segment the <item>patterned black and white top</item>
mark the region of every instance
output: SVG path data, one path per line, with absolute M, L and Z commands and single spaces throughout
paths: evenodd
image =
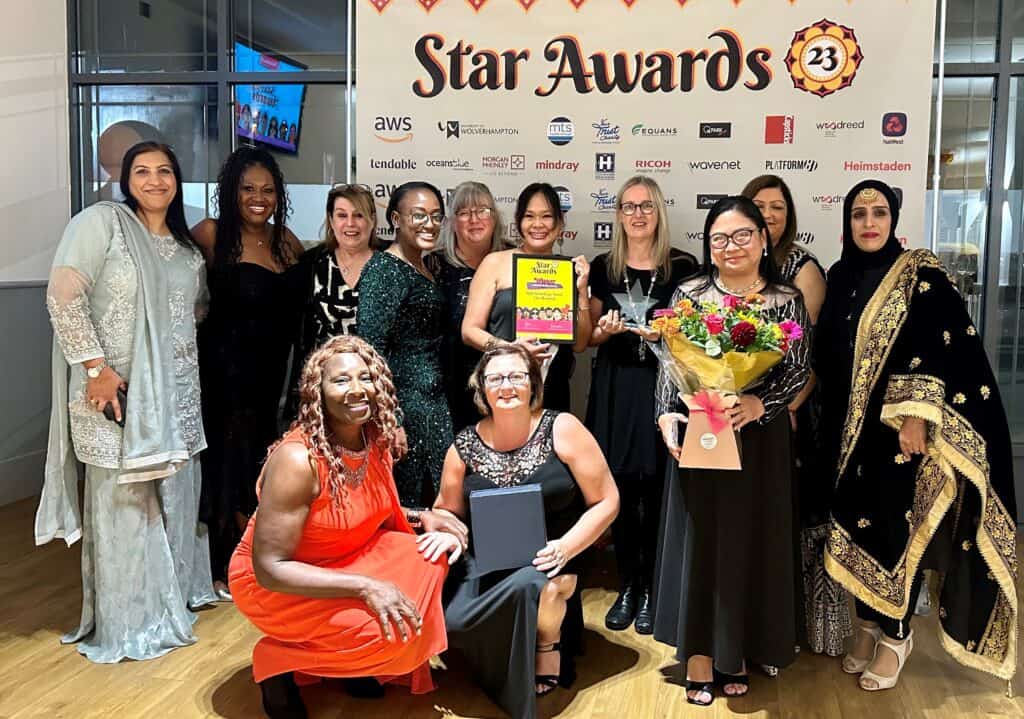
M 348 286 L 337 263 L 334 252 L 326 252 L 314 263 L 312 281 L 312 308 L 315 338 L 315 346 L 318 346 L 333 336 L 354 334 L 358 304 L 358 285 L 354 288 Z
M 763 402 L 765 413 L 758 423 L 766 425 L 785 409 L 807 382 L 810 370 L 810 359 L 812 343 L 810 335 L 810 320 L 799 293 L 785 288 L 771 287 L 760 292 L 765 299 L 765 315 L 771 320 L 777 322 L 792 320 L 800 324 L 804 332 L 803 338 L 793 343 L 781 362 L 773 368 L 754 386 L 743 393 L 756 395 Z M 703 287 L 707 279 L 703 274 L 682 282 L 674 293 L 669 306 L 674 305 L 683 299 L 689 299 L 696 304 L 705 301 L 720 303 L 727 293 L 714 281 Z M 663 366 L 659 366 L 656 388 L 656 417 L 669 412 L 679 412 L 685 406 L 679 397 L 679 391 Z
M 809 262 L 815 264 L 824 279 L 825 274 L 824 270 L 815 256 L 802 247 L 794 244 L 790 248 L 785 260 L 780 268 L 780 274 L 785 281 L 792 283 L 803 267 Z

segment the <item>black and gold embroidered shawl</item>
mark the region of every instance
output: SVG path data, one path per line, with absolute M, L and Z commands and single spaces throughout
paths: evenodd
M 867 304 L 857 326 L 850 397 L 838 453 L 838 476 L 825 559 L 827 571 L 862 602 L 887 616 L 901 619 L 908 611 L 910 586 L 928 545 L 945 558 L 939 596 L 940 637 L 943 648 L 964 665 L 1007 679 L 1015 673 L 1017 629 L 1015 510 L 1011 446 L 1006 417 L 993 374 L 979 336 L 955 287 L 935 256 L 927 250 L 914 250 L 900 254 Z M 919 417 L 927 421 L 929 455 L 906 460 L 899 449 L 898 432 L 905 417 Z

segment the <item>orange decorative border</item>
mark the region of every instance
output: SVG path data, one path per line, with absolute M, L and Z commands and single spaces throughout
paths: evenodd
M 395 0 L 368 0 L 370 5 L 381 15 Z M 443 0 L 415 0 L 428 13 Z M 479 12 L 489 0 L 464 0 L 474 12 Z M 515 0 L 525 12 L 529 12 L 539 0 Z M 568 0 L 575 10 L 579 10 L 588 0 Z M 631 9 L 640 0 L 620 0 L 627 9 Z M 690 0 L 677 0 L 680 8 L 684 8 Z M 743 0 L 729 0 L 734 6 L 738 7 L 742 4 Z M 785 0 L 791 5 L 795 5 L 798 0 Z

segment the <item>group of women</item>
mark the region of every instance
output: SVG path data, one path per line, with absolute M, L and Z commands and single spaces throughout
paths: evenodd
M 852 631 L 846 592 L 854 594 L 860 625 L 842 665 L 867 691 L 893 687 L 914 644 L 909 622 L 923 565 L 939 569 L 942 645 L 964 664 L 1009 679 L 1016 664 L 1015 521 L 1009 435 L 994 377 L 963 304 L 933 254 L 903 249 L 896 237 L 898 197 L 882 182 L 854 186 L 845 203 L 842 258 L 828 273 L 796 242 L 796 206 L 783 180 L 765 175 L 714 206 L 706 217 L 702 260 L 673 248 L 663 195 L 654 180 L 634 176 L 618 192 L 612 249 L 592 262 L 575 256 L 578 332 L 574 346 L 516 337 L 512 275 L 515 254 L 552 255 L 566 223 L 555 191 L 544 182 L 526 186 L 515 205 L 516 246 L 503 238 L 501 215 L 487 186 L 471 181 L 457 187 L 447 214 L 439 190 L 427 182 L 407 182 L 393 191 L 383 219 L 396 231 L 389 247 L 378 243 L 378 212 L 368 187 L 337 184 L 326 197 L 323 244 L 306 251 L 287 227 L 289 211 L 283 177 L 270 153 L 246 146 L 231 154 L 218 177 L 218 217 L 186 228 L 179 168 L 170 147 L 142 142 L 126 154 L 120 180 L 124 203 L 99 203 L 73 218 L 58 249 L 46 298 L 54 329 L 54 402 L 44 490 L 37 519 L 37 541 L 83 539 L 83 609 L 80 629 L 64 638 L 95 662 L 151 658 L 194 641 L 192 607 L 230 599 L 265 635 L 254 650 L 253 667 L 270 717 L 306 716 L 297 685 L 316 677 L 338 677 L 354 695 L 379 695 L 388 680 L 430 690 L 429 659 L 452 645 L 466 656 L 480 686 L 513 717 L 534 717 L 537 698 L 572 682 L 583 631 L 578 575 L 587 549 L 611 526 L 621 588 L 604 621 L 672 644 L 687 668 L 687 702 L 709 705 L 719 687 L 728 697 L 746 694 L 750 665 L 772 673 L 792 662 L 799 645 L 836 656 Z M 628 326 L 616 296 L 638 285 L 654 311 L 677 304 L 760 294 L 772 319 L 797 321 L 806 333 L 757 385 L 742 392 L 730 414 L 742 448 L 742 471 L 679 470 L 679 430 L 687 415 L 652 347 L 661 338 L 650 328 Z M 530 567 L 480 575 L 468 527 L 471 490 L 540 484 L 549 540 Z M 575 354 L 596 346 L 585 423 L 568 413 Z M 76 459 L 86 465 L 85 509 L 78 508 Z

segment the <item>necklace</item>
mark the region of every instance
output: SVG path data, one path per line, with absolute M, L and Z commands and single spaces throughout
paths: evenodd
M 363 447 L 359 450 L 351 450 L 340 444 L 342 459 L 342 478 L 344 486 L 359 486 L 365 478 L 367 473 L 369 463 L 367 458 L 369 447 L 366 439 L 364 430 L 361 429 L 361 436 L 363 443 Z M 362 460 L 356 469 L 351 468 L 346 460 L 348 459 L 357 460 Z
M 402 254 L 400 254 L 401 251 L 399 247 L 399 251 L 391 253 L 403 262 L 408 265 L 419 274 L 432 283 L 434 282 L 433 276 L 429 275 L 422 260 L 422 255 L 420 265 L 418 266 L 411 261 Z
M 334 258 L 345 280 L 346 284 L 348 284 L 348 278 L 344 276 L 351 274 L 349 273 L 358 266 L 360 270 L 366 262 L 368 258 L 357 258 L 353 259 L 352 263 L 348 265 L 341 261 L 338 252 L 333 252 Z
M 744 297 L 754 289 L 763 283 L 763 279 L 758 275 L 754 282 L 744 288 L 736 290 L 725 285 L 722 281 L 720 286 L 729 294 L 740 297 Z M 721 281 L 721 277 L 719 273 L 719 278 Z
M 651 274 L 650 283 L 645 298 L 645 306 L 649 305 L 651 295 L 657 279 L 657 268 L 651 270 Z M 647 353 L 645 340 L 638 337 L 638 348 L 637 352 L 639 361 L 644 361 Z M 628 269 L 625 265 L 623 268 L 625 283 L 628 293 L 631 286 Z M 639 278 L 636 280 L 639 282 Z

